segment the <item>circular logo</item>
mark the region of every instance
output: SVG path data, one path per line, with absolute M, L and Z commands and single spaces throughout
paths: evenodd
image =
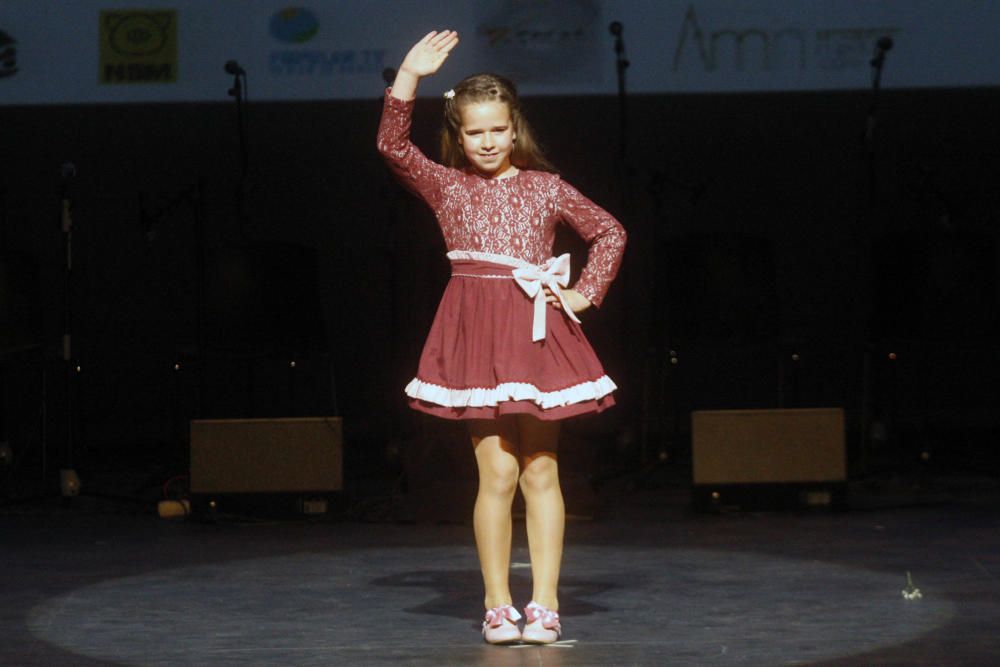
M 130 14 L 112 17 L 110 24 L 109 42 L 112 49 L 122 55 L 138 56 L 151 55 L 163 49 L 168 39 L 167 30 L 169 26 L 169 20 L 165 22 L 157 20 L 155 16 L 148 14 Z
M 316 16 L 307 9 L 299 7 L 289 7 L 280 10 L 273 15 L 270 21 L 270 31 L 272 36 L 282 42 L 302 44 L 309 41 L 317 34 L 319 27 L 319 22 Z

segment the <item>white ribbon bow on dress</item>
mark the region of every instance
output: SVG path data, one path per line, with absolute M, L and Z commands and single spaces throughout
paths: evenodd
M 536 342 L 546 337 L 546 299 L 543 287 L 547 286 L 558 298 L 565 313 L 575 322 L 581 323 L 565 300 L 560 288 L 568 286 L 570 271 L 570 255 L 566 253 L 557 258 L 552 258 L 541 266 L 530 266 L 514 269 L 513 276 L 518 284 L 534 302 L 534 309 L 532 333 L 532 341 Z

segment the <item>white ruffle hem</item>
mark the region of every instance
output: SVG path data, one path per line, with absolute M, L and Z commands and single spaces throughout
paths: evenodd
M 616 390 L 618 386 L 605 374 L 596 380 L 584 382 L 574 386 L 559 390 L 546 392 L 529 383 L 511 382 L 503 383 L 491 388 L 478 388 L 456 389 L 427 383 L 415 378 L 405 388 L 406 395 L 412 398 L 443 406 L 459 408 L 470 407 L 493 407 L 504 401 L 530 401 L 544 409 L 601 399 Z

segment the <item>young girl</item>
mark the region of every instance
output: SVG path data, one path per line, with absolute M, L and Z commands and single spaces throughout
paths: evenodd
M 418 80 L 437 71 L 458 42 L 458 34 L 448 30 L 429 33 L 406 54 L 392 87 L 386 91 L 377 148 L 400 181 L 433 209 L 444 235 L 453 271 L 420 359 L 417 375 L 405 389 L 412 408 L 443 418 L 467 420 L 479 472 L 479 488 L 474 511 L 474 530 L 485 587 L 484 639 L 490 643 L 551 643 L 561 636 L 557 591 L 565 521 L 556 454 L 560 419 L 601 411 L 615 404 L 611 393 L 615 388 L 583 334 L 576 314 L 601 301 L 620 264 L 627 234 L 616 220 L 559 178 L 542 155 L 520 110 L 514 86 L 502 77 L 486 74 L 469 77 L 445 94 L 445 124 L 441 141 L 444 166 L 428 159 L 408 139 Z M 511 546 L 511 504 L 518 485 L 524 495 L 534 598 L 526 607 L 524 632 L 517 627 L 522 615 L 513 607 L 508 582 Z M 573 289 L 568 289 L 569 255 L 551 258 L 555 227 L 560 221 L 569 225 L 589 244 L 588 261 Z

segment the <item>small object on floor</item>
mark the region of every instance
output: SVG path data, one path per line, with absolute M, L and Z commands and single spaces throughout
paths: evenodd
M 158 502 L 158 513 L 160 517 L 164 519 L 185 518 L 191 515 L 191 507 L 189 499 L 166 499 Z
M 525 614 L 527 621 L 521 638 L 524 642 L 532 644 L 550 644 L 559 640 L 561 633 L 561 626 L 559 620 L 559 615 L 557 611 L 550 610 L 533 601 L 525 608 Z
M 923 597 L 921 591 L 913 583 L 911 575 L 909 571 L 907 571 L 907 586 L 902 591 L 903 598 L 909 600 L 919 599 Z
M 519 642 L 522 638 L 517 622 L 522 617 L 512 605 L 505 604 L 486 611 L 482 627 L 482 633 L 486 642 L 492 644 L 509 644 Z

